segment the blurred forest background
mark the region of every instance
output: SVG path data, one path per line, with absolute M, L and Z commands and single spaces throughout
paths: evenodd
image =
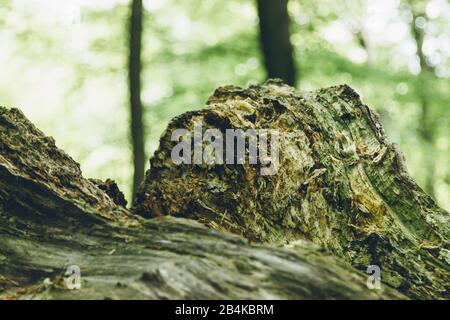
M 409 169 L 418 183 L 446 209 L 450 211 L 450 34 L 450 6 L 447 0 L 210 0 L 133 0 L 0 0 L 0 105 L 19 108 L 45 133 L 54 136 L 58 145 L 80 163 L 85 176 L 116 180 L 130 201 L 133 187 L 133 171 L 135 183 L 142 175 L 142 166 L 148 167 L 148 159 L 157 147 L 159 138 L 171 118 L 186 111 L 201 108 L 209 95 L 220 85 L 232 84 L 243 86 L 264 81 L 268 75 L 278 75 L 301 90 L 310 90 L 347 82 L 360 93 L 365 103 L 378 111 L 391 141 L 398 143 L 405 155 Z

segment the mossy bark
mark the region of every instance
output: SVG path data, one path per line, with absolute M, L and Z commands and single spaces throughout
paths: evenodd
M 55 146 L 55 142 L 33 126 L 18 109 L 0 109 L 0 299 L 175 299 L 179 298 L 194 299 L 264 299 L 268 298 L 281 299 L 322 298 L 345 299 L 386 299 L 405 298 L 402 294 L 384 285 L 380 291 L 366 288 L 366 276 L 341 259 L 335 257 L 309 242 L 300 242 L 290 248 L 250 244 L 244 238 L 208 228 L 193 220 L 169 217 L 146 220 L 123 207 L 123 198 L 114 183 L 84 179 L 77 163 Z M 77 264 L 81 272 L 81 290 L 69 290 L 64 279 L 66 267 Z
M 334 254 L 345 259 L 358 269 L 365 270 L 370 265 L 377 265 L 381 268 L 383 282 L 410 297 L 423 299 L 450 298 L 449 213 L 440 208 L 411 178 L 406 169 L 402 155 L 396 146 L 388 141 L 376 114 L 360 100 L 359 96 L 349 86 L 338 86 L 299 95 L 291 88 L 276 81 L 269 81 L 265 86 L 252 86 L 247 89 L 230 86 L 219 88 L 209 100 L 206 108 L 177 117 L 169 125 L 151 162 L 151 167 L 137 197 L 134 209 L 142 216 L 152 217 L 166 215 L 195 219 L 216 230 L 233 232 L 243 236 L 255 243 L 287 244 L 299 239 L 308 240 L 327 249 Z M 275 175 L 265 176 L 260 174 L 260 165 L 197 164 L 193 165 L 176 165 L 171 159 L 171 152 L 176 144 L 170 137 L 174 129 L 184 128 L 191 131 L 197 122 L 202 122 L 203 129 L 217 128 L 224 133 L 226 129 L 271 129 L 280 131 L 280 157 L 278 171 Z

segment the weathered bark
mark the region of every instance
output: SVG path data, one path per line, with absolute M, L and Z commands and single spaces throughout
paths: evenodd
M 242 299 L 247 298 L 405 298 L 387 285 L 380 290 L 367 290 L 366 277 L 348 264 L 308 242 L 301 242 L 291 248 L 283 248 L 251 245 L 241 237 L 208 229 L 196 221 L 169 217 L 159 219 L 145 220 L 113 202 L 121 203 L 120 193 L 112 182 L 104 183 L 83 178 L 78 164 L 63 152 L 56 148 L 54 140 L 45 136 L 29 122 L 19 110 L 0 108 L 0 298 L 7 299 L 51 298 L 62 299 L 116 298 L 120 299 L 199 298 L 217 299 L 228 298 Z M 81 268 L 82 286 L 80 290 L 68 290 L 63 279 L 65 268 L 70 265 L 77 265 Z
M 259 20 L 260 42 L 268 78 L 279 78 L 289 85 L 295 86 L 296 80 L 296 68 L 293 55 L 293 47 L 290 40 L 290 33 L 289 28 L 290 20 L 287 6 L 288 0 L 257 0 L 257 4 Z
M 141 45 L 143 22 L 143 5 L 142 0 L 132 0 L 131 5 L 130 25 L 129 56 L 129 79 L 130 101 L 131 136 L 132 144 L 134 169 L 133 178 L 133 198 L 136 193 L 144 177 L 146 157 L 145 154 L 145 137 L 143 121 L 143 111 L 141 97 Z
M 282 244 L 299 239 L 309 240 L 344 258 L 357 268 L 363 270 L 369 265 L 377 265 L 381 268 L 383 282 L 414 298 L 450 298 L 449 214 L 437 206 L 435 202 L 416 185 L 406 170 L 403 157 L 394 145 L 388 142 L 376 114 L 363 104 L 356 93 L 347 86 L 339 86 L 299 95 L 291 88 L 275 81 L 263 86 L 252 86 L 246 89 L 231 86 L 219 88 L 209 100 L 207 108 L 185 114 L 173 120 L 160 141 L 160 146 L 151 161 L 151 167 L 142 186 L 135 205 L 136 212 L 144 216 L 170 215 L 197 219 L 211 228 L 230 231 L 244 236 L 252 241 Z M 191 131 L 197 122 L 203 123 L 203 129 L 217 128 L 223 132 L 228 128 L 280 130 L 280 159 L 278 172 L 271 176 L 260 175 L 260 165 L 230 165 L 216 164 L 175 165 L 171 159 L 171 151 L 177 142 L 170 141 L 174 129 L 185 128 Z

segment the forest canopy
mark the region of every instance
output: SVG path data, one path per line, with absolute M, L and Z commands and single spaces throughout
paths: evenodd
M 370 1 L 334 0 L 289 0 L 288 5 L 290 20 L 290 37 L 296 69 L 295 78 L 297 90 L 310 90 L 346 83 L 356 89 L 366 103 L 377 110 L 390 139 L 399 144 L 405 155 L 408 168 L 415 179 L 445 209 L 450 210 L 450 115 L 449 104 L 450 7 L 446 0 L 415 1 L 397 0 Z M 130 1 L 122 0 L 32 0 L 26 1 L 0 0 L 0 105 L 17 106 L 40 128 L 56 139 L 56 144 L 80 162 L 85 176 L 115 179 L 131 200 L 133 165 L 129 129 L 130 120 L 127 83 L 128 25 L 130 14 Z M 216 87 L 227 84 L 242 85 L 264 82 L 267 76 L 259 41 L 259 21 L 256 1 L 221 0 L 149 0 L 143 2 L 143 14 L 141 94 L 146 138 L 145 150 L 148 158 L 158 147 L 158 140 L 170 119 L 184 112 L 201 108 Z

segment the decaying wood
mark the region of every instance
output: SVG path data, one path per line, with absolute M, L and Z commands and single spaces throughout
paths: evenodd
M 438 207 L 431 197 L 424 193 L 411 178 L 405 167 L 403 157 L 396 147 L 387 140 L 376 114 L 363 104 L 357 94 L 347 86 L 339 86 L 299 95 L 291 88 L 272 80 L 263 86 L 252 86 L 247 89 L 230 86 L 217 89 L 203 110 L 187 113 L 174 119 L 160 140 L 160 146 L 151 161 L 151 167 L 138 195 L 134 210 L 144 216 L 169 215 L 196 219 L 213 229 L 237 233 L 254 242 L 285 244 L 300 239 L 308 240 L 345 259 L 358 269 L 365 270 L 370 265 L 378 265 L 381 269 L 383 282 L 412 298 L 450 298 L 449 213 Z M 210 164 L 176 165 L 171 159 L 171 151 L 178 142 L 171 139 L 172 130 L 183 128 L 191 131 L 197 122 L 202 123 L 204 129 L 217 128 L 224 132 L 229 128 L 252 129 L 271 129 L 280 131 L 280 159 L 278 171 L 275 175 L 261 175 L 259 165 L 238 165 Z
M 81 299 L 106 298 L 129 299 L 186 298 L 190 299 L 207 298 L 263 299 L 268 298 L 406 298 L 386 285 L 380 290 L 369 290 L 366 286 L 366 275 L 356 270 L 346 262 L 331 255 L 309 242 L 302 241 L 289 248 L 250 244 L 244 238 L 208 228 L 193 220 L 169 217 L 146 220 L 124 208 L 120 194 L 112 182 L 104 183 L 83 178 L 78 164 L 55 146 L 55 142 L 33 126 L 18 109 L 0 109 L 0 299 Z M 81 290 L 68 290 L 64 277 L 66 267 L 76 265 L 81 269 Z

